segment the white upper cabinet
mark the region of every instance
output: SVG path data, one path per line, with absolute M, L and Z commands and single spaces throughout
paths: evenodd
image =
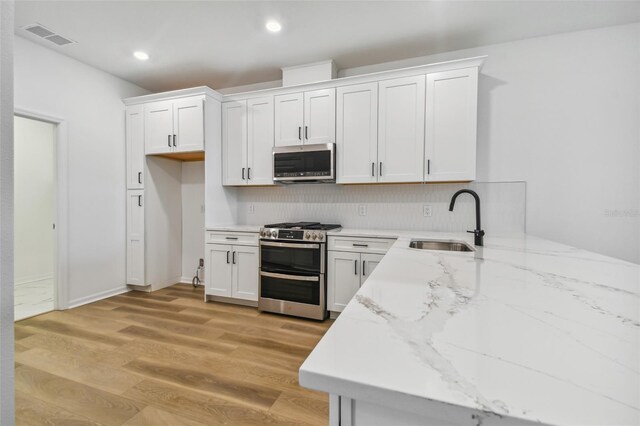
M 422 182 L 424 177 L 424 137 L 425 115 L 425 75 L 379 81 L 378 152 L 378 182 Z
M 242 185 L 246 183 L 247 133 L 247 101 L 238 101 L 236 102 L 226 102 L 222 104 L 222 117 L 223 183 L 226 185 Z
M 173 101 L 159 101 L 146 104 L 144 108 L 145 109 L 144 128 L 145 154 L 155 154 L 171 152 L 173 147 Z
M 273 185 L 272 166 L 272 151 L 274 143 L 274 106 L 273 97 L 264 97 L 242 101 L 224 102 L 222 108 L 223 184 L 231 186 L 244 185 Z
M 304 121 L 303 138 L 305 144 L 330 143 L 335 143 L 336 125 L 336 112 L 335 89 L 327 89 L 312 91 L 304 93 Z
M 274 131 L 275 137 L 275 146 L 281 146 L 298 145 L 303 143 L 302 129 L 304 125 L 303 114 L 303 110 L 304 98 L 303 93 L 295 93 L 293 94 L 279 95 L 274 97 L 275 107 L 275 127 Z
M 474 180 L 476 176 L 477 95 L 478 67 L 427 74 L 426 105 L 425 181 L 467 181 Z
M 368 183 L 377 181 L 377 174 L 378 162 L 377 158 L 378 142 L 377 136 L 378 128 L 378 82 L 339 87 L 337 91 L 337 120 L 336 139 L 337 183 Z
M 127 189 L 142 189 L 144 185 L 145 156 L 144 153 L 144 109 L 142 105 L 127 106 L 125 113 L 126 141 L 126 146 L 127 156 L 126 160 L 127 170 Z
M 247 184 L 252 185 L 273 185 L 273 158 L 272 151 L 274 144 L 274 101 L 272 96 L 247 100 L 247 126 L 248 130 L 247 151 Z
M 194 98 L 187 98 L 176 100 L 173 105 L 174 111 L 173 118 L 174 116 L 174 133 L 176 138 L 174 148 L 176 152 L 183 152 L 202 151 L 204 148 L 204 100 L 199 96 Z
M 335 99 L 335 88 L 274 96 L 275 106 L 275 146 L 284 146 L 321 143 L 335 143 L 336 110 Z
M 173 100 L 152 102 L 145 105 L 145 154 L 167 154 L 177 152 L 191 152 L 204 150 L 204 100 L 202 96 L 197 96 Z

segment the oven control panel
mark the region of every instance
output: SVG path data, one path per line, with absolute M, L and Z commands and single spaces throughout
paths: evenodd
M 308 230 L 304 230 L 296 229 L 298 230 L 286 229 L 276 229 L 262 228 L 260 231 L 260 236 L 262 239 L 281 240 L 306 241 L 314 241 L 321 242 L 325 240 L 326 235 L 326 231 Z

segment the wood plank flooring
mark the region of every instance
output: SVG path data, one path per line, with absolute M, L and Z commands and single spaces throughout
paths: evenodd
M 66 311 L 53 312 L 16 322 L 16 425 L 66 424 L 141 425 L 275 425 L 328 424 L 328 398 L 325 394 L 302 388 L 297 384 L 298 368 L 331 324 L 258 312 L 253 308 L 203 301 L 203 287 L 178 284 L 150 294 L 132 292 Z

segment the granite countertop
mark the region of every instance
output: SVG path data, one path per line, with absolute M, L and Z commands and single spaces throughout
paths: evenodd
M 300 384 L 306 387 L 427 415 L 442 410 L 448 419 L 469 419 L 468 413 L 479 413 L 480 419 L 506 420 L 505 424 L 514 424 L 516 420 L 554 425 L 640 425 L 640 266 L 524 234 L 485 237 L 485 246 L 472 253 L 419 250 L 408 247 L 411 238 L 460 239 L 472 243 L 472 235 L 401 231 L 357 230 L 343 229 L 330 235 L 399 237 L 387 254 L 300 368 Z

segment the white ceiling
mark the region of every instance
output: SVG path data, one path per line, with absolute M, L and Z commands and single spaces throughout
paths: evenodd
M 153 91 L 161 91 L 203 85 L 216 89 L 281 79 L 280 67 L 333 59 L 341 69 L 544 35 L 640 21 L 640 1 L 634 1 L 526 1 L 296 1 L 50 1 L 34 1 L 18 0 L 16 4 L 16 34 L 132 82 Z M 21 27 L 37 22 L 68 38 L 78 43 L 60 47 L 27 32 Z M 269 17 L 282 22 L 283 30 L 277 34 L 268 33 L 263 26 Z M 146 62 L 140 62 L 132 57 L 133 50 L 146 50 L 152 58 Z

